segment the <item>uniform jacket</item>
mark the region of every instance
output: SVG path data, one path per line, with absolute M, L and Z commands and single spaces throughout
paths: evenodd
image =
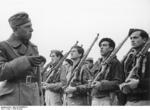
M 4 42 L 1 42 L 0 45 L 0 105 L 35 105 L 39 104 L 39 89 L 37 83 L 32 83 L 27 85 L 25 82 L 19 81 L 25 79 L 28 74 L 38 80 L 38 76 L 37 71 L 38 68 L 32 67 L 26 56 L 38 55 L 37 47 L 33 44 L 30 41 L 27 48 L 23 43 L 16 39 L 14 35 L 12 35 L 6 42 L 7 42 L 9 46 L 4 46 L 3 44 Z M 11 53 L 15 52 L 16 56 L 11 54 Z M 10 47 L 13 51 L 14 52 L 10 52 Z M 34 97 L 34 101 L 33 99 Z
M 106 75 L 105 79 L 103 79 L 99 82 L 101 82 L 101 86 L 96 88 L 93 88 L 92 91 L 92 96 L 95 97 L 103 97 L 111 95 L 109 94 L 113 92 L 114 92 L 119 89 L 118 86 L 123 80 L 124 76 L 123 75 L 122 68 L 121 64 L 116 57 L 114 57 L 108 66 L 109 70 L 107 76 Z M 98 72 L 99 71 L 101 66 L 101 61 L 103 60 L 99 59 L 95 64 L 95 68 L 94 66 L 92 71 L 94 72 L 93 74 L 97 75 L 96 74 L 95 72 Z M 107 80 L 107 82 L 103 81 L 106 80 Z
M 145 56 L 146 57 L 143 57 L 140 65 L 140 69 L 138 70 L 139 80 L 140 80 L 137 88 L 133 90 L 132 89 L 128 95 L 127 93 L 127 100 L 133 101 L 142 100 L 150 100 L 150 52 L 147 52 Z M 127 70 L 123 72 L 125 73 L 125 77 L 127 77 L 129 73 L 135 64 L 136 60 L 136 58 L 130 59 L 129 58 L 130 62 L 126 62 L 128 64 L 125 68 L 125 64 L 124 62 L 126 61 L 127 57 L 124 61 L 123 64 L 124 70 Z M 145 63 L 142 62 L 145 61 Z
M 87 96 L 88 86 L 88 80 L 91 78 L 89 74 L 86 73 L 88 72 L 85 72 L 86 67 L 85 67 L 84 63 L 83 66 L 82 64 L 78 71 L 76 75 L 75 76 L 74 80 L 70 83 L 71 86 L 75 86 L 77 89 L 77 90 L 73 92 L 71 96 L 76 97 L 76 96 L 83 97 Z M 76 66 L 77 68 L 78 63 L 75 65 L 74 64 L 74 67 L 72 67 L 73 70 Z M 67 74 L 72 74 L 73 73 L 72 69 L 70 72 L 72 72 Z
M 50 79 L 48 83 L 51 84 L 53 85 L 49 88 L 49 89 L 54 92 L 61 93 L 62 92 L 62 88 L 66 83 L 67 82 L 66 79 L 66 70 L 64 66 L 61 66 L 58 70 L 52 71 L 53 72 L 49 74 L 54 74 L 50 77 Z M 46 73 L 48 74 L 50 73 Z

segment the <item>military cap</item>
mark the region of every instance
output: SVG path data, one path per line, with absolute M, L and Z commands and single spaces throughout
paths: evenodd
M 70 59 L 65 59 L 66 63 L 67 61 L 72 67 L 73 65 L 73 61 Z
M 90 57 L 86 59 L 86 63 L 88 61 L 92 63 L 93 63 L 93 58 L 90 58 Z
M 15 14 L 8 19 L 10 26 L 13 28 L 17 26 L 19 26 L 27 23 L 30 22 L 29 15 L 25 12 L 20 12 L 16 14 Z

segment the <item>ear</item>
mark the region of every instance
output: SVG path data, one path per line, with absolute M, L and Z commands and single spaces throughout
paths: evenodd
M 110 51 L 113 51 L 113 49 L 114 48 L 110 47 Z
M 143 43 L 146 43 L 147 41 L 147 39 L 145 38 L 143 38 Z
M 61 56 L 58 56 L 59 60 L 61 59 Z
M 82 55 L 83 54 L 79 54 L 80 58 Z

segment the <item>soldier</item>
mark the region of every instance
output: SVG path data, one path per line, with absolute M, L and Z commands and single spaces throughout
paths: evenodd
M 47 74 L 48 72 L 47 76 L 51 75 L 50 80 L 47 82 L 43 82 L 43 88 L 47 89 L 45 91 L 45 99 L 46 105 L 61 105 L 63 104 L 62 99 L 63 95 L 62 92 L 62 88 L 66 83 L 66 78 L 65 67 L 61 66 L 61 67 L 57 69 L 59 70 L 55 70 L 50 73 L 49 72 L 48 70 Z M 56 66 L 63 56 L 61 52 L 57 50 L 53 50 L 53 52 L 52 50 L 50 55 L 51 59 L 51 63 L 50 68 L 51 69 Z
M 4 41 L 0 43 L 0 79 L 1 83 L 0 88 L 0 105 L 40 105 L 39 86 L 38 86 L 40 78 L 40 72 L 39 67 L 40 69 L 40 64 L 46 60 L 44 57 L 38 55 L 38 51 L 36 46 L 30 42 L 31 36 L 33 31 L 31 21 L 27 13 L 23 12 L 21 12 L 14 15 L 9 18 L 9 23 L 13 31 L 13 33 L 8 40 Z
M 77 74 L 77 78 L 71 83 L 69 87 L 67 87 L 65 91 L 66 95 L 66 101 L 67 105 L 87 105 L 87 89 L 85 84 L 88 82 L 85 83 L 86 76 L 84 75 Z M 83 56 L 84 52 L 84 49 L 83 48 L 79 46 L 76 46 L 72 49 L 71 54 L 71 58 L 73 62 L 73 67 L 71 71 L 67 73 L 67 81 L 69 80 L 71 75 L 72 75 L 74 68 L 77 67 L 80 61 Z M 75 81 L 78 80 L 77 82 Z
M 94 76 L 93 71 L 92 73 L 93 64 L 94 66 L 93 62 L 94 64 L 93 58 L 87 58 L 85 62 L 85 66 L 84 64 L 81 69 L 80 74 L 83 74 L 84 76 L 84 80 L 89 81 L 86 83 L 89 83 L 93 80 Z M 90 105 L 91 105 L 92 97 L 91 96 L 91 92 L 90 87 L 89 89 L 87 85 L 87 104 Z
M 65 59 L 64 63 L 63 64 L 66 68 L 67 69 L 72 67 L 73 65 L 73 61 L 70 59 Z
M 128 82 L 127 79 L 128 75 L 132 72 L 132 70 L 136 64 L 137 60 L 138 62 L 138 57 L 136 56 L 141 50 L 146 42 L 149 38 L 147 32 L 141 29 L 130 29 L 129 34 L 131 41 L 132 48 L 131 49 L 123 61 L 123 66 L 126 79 L 121 85 L 120 83 L 120 88 L 123 93 L 127 95 L 127 101 L 126 105 L 134 105 L 150 105 L 150 70 L 150 53 L 148 52 L 143 56 L 139 64 L 140 66 L 140 67 L 137 71 L 136 75 L 134 75 L 128 78 Z
M 116 57 L 114 57 L 110 64 L 108 64 L 106 72 L 104 75 L 100 76 L 100 80 L 97 81 L 93 83 L 92 88 L 93 88 L 91 92 L 92 98 L 92 106 L 99 105 L 117 105 L 118 102 L 114 102 L 116 101 L 116 97 L 115 90 L 119 89 L 118 88 L 118 84 L 121 83 L 122 79 L 122 71 L 121 64 Z M 101 71 L 101 65 L 104 60 L 109 56 L 114 49 L 115 48 L 115 44 L 113 40 L 109 38 L 103 38 L 99 43 L 100 50 L 101 56 L 101 58 L 97 61 L 92 69 L 94 75 L 99 72 Z
M 69 79 L 70 77 L 70 73 L 68 76 L 68 72 L 69 74 L 72 70 L 73 66 L 73 61 L 70 59 L 65 59 L 65 62 L 64 60 L 63 64 L 65 67 L 66 72 L 65 70 L 66 74 L 66 79 Z M 66 94 L 63 94 L 63 105 L 67 105 L 66 96 Z
M 68 73 L 72 70 L 73 66 L 73 61 L 71 59 L 67 59 L 64 61 L 64 65 L 66 69 L 66 73 L 66 77 L 70 77 L 67 73 Z M 68 79 L 69 78 L 67 78 L 67 79 Z
M 87 72 L 90 78 L 88 79 L 91 80 L 94 78 L 94 73 L 93 75 L 92 69 L 94 65 L 94 63 L 93 58 L 87 58 L 86 61 L 86 66 L 85 64 L 86 68 L 82 69 Z
M 93 62 L 93 58 L 87 58 L 86 61 L 86 63 L 88 70 L 91 70 L 93 66 L 94 60 Z

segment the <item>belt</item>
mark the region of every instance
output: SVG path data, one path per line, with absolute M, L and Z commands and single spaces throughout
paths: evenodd
M 29 83 L 33 83 L 38 82 L 37 78 L 34 77 L 30 75 L 27 75 L 26 77 L 18 79 L 13 79 L 9 81 L 12 82 L 16 82 Z
M 37 82 L 37 78 L 34 77 L 30 75 L 29 75 L 24 78 L 19 80 L 20 82 L 31 83 Z

